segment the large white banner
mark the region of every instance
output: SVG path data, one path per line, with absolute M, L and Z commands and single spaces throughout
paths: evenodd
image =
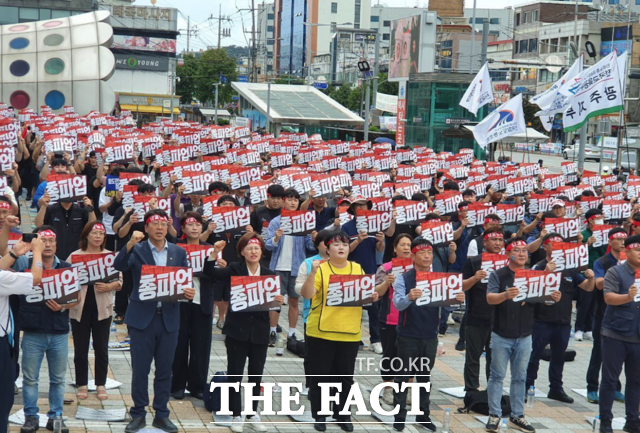
M 480 147 L 485 148 L 487 144 L 497 141 L 503 138 L 518 134 L 526 131 L 526 127 L 522 105 L 522 94 L 519 94 L 503 104 L 490 114 L 480 123 L 473 128 L 473 134 Z
M 475 115 L 477 115 L 478 109 L 494 100 L 493 89 L 487 63 L 485 63 L 472 82 L 463 96 L 459 104 Z
M 617 112 L 623 110 L 623 96 L 621 88 L 617 54 L 614 52 L 570 81 L 571 85 L 565 86 L 560 90 L 569 98 L 569 106 L 563 114 L 564 132 L 579 130 L 591 117 Z
M 395 114 L 397 113 L 398 100 L 398 96 L 383 94 L 378 92 L 376 95 L 376 101 L 375 108 L 385 112 L 389 112 Z
M 534 103 L 540 107 L 542 111 L 547 111 L 557 104 L 555 102 L 560 89 L 567 81 L 572 79 L 583 71 L 582 56 L 580 56 L 566 73 L 552 86 L 544 92 L 531 98 L 530 102 Z M 554 112 L 549 114 L 555 114 Z

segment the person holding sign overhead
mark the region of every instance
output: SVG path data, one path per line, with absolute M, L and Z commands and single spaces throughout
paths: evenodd
M 41 285 L 42 273 L 42 253 L 44 246 L 41 240 L 36 238 L 31 241 L 31 249 L 35 263 L 40 263 L 40 266 L 33 266 L 30 273 L 20 273 L 6 271 L 12 262 L 29 251 L 29 244 L 19 241 L 0 261 L 0 285 L 0 334 L 0 363 L 3 367 L 0 371 L 0 432 L 8 431 L 8 419 L 14 400 L 14 383 L 18 374 L 14 367 L 17 362 L 16 335 L 19 331 L 14 325 L 14 318 L 9 303 L 9 295 L 27 295 L 32 293 L 35 287 Z
M 503 393 L 503 383 L 509 362 L 511 365 L 511 377 L 510 392 L 512 413 L 508 421 L 523 432 L 535 432 L 535 428 L 524 418 L 525 383 L 527 368 L 532 349 L 532 338 L 535 307 L 533 303 L 512 301 L 520 294 L 520 289 L 514 286 L 516 270 L 524 269 L 528 258 L 527 243 L 521 238 L 510 238 L 505 243 L 506 254 L 509 258 L 509 265 L 490 274 L 487 289 L 487 304 L 495 306 L 492 325 L 491 343 L 492 355 L 489 381 L 487 387 L 490 414 L 486 427 L 487 432 L 498 432 L 502 413 L 501 400 Z M 562 296 L 561 291 L 556 291 L 551 295 L 552 301 L 559 302 Z
M 227 352 L 227 372 L 230 383 L 236 378 L 240 383 L 248 359 L 248 382 L 254 384 L 253 396 L 260 396 L 260 384 L 265 365 L 269 341 L 270 320 L 269 315 L 270 305 L 266 302 L 269 298 L 268 293 L 258 297 L 265 302 L 248 311 L 236 310 L 234 297 L 229 295 L 231 302 L 223 330 Z M 260 264 L 265 247 L 262 237 L 255 232 L 248 232 L 239 239 L 236 251 L 242 262 L 227 263 L 224 259 L 217 259 L 218 255 L 227 245 L 226 241 L 215 242 L 214 248 L 204 266 L 203 273 L 218 283 L 226 283 L 227 290 L 231 290 L 229 283 L 239 277 L 256 277 L 275 276 L 274 272 Z M 240 400 L 240 393 L 230 388 L 230 409 L 233 413 L 231 430 L 238 433 L 243 431 L 242 406 Z M 261 423 L 260 416 L 257 414 L 252 417 L 247 417 L 255 431 L 266 431 L 266 427 Z M 274 303 L 281 305 L 285 297 L 278 291 L 272 295 Z M 240 284 L 238 298 L 243 298 L 243 288 Z M 258 402 L 254 401 L 253 410 L 257 412 Z
M 331 277 L 337 276 L 364 275 L 362 267 L 357 263 L 348 260 L 350 245 L 349 236 L 344 232 L 336 231 L 327 236 L 324 241 L 329 259 L 326 263 L 318 260 L 313 262 L 311 271 L 301 289 L 301 295 L 306 299 L 312 299 L 310 314 L 307 319 L 307 328 L 306 345 L 309 363 L 309 398 L 315 423 L 314 428 L 318 431 L 326 431 L 326 417 L 318 414 L 321 408 L 321 396 L 320 383 L 329 382 L 337 382 L 343 384 L 339 397 L 340 404 L 334 406 L 334 418 L 339 421 L 342 430 L 349 432 L 353 431 L 353 425 L 349 416 L 338 415 L 345 405 L 349 391 L 354 383 L 353 376 L 355 368 L 355 361 L 359 348 L 361 338 L 362 306 L 329 306 L 327 302 L 328 289 Z M 370 301 L 376 302 L 379 297 L 374 285 Z
M 155 359 L 154 399 L 153 406 L 155 416 L 152 426 L 167 432 L 178 432 L 177 428 L 169 419 L 170 412 L 167 405 L 170 396 L 172 365 L 177 344 L 180 321 L 180 310 L 177 302 L 167 302 L 141 301 L 139 292 L 143 265 L 166 267 L 189 267 L 185 250 L 168 242 L 166 238 L 170 222 L 166 211 L 155 209 L 146 213 L 144 217 L 145 230 L 149 240 L 143 242 L 145 236 L 142 232 L 134 231 L 126 245 L 118 254 L 114 262 L 114 268 L 122 272 L 131 271 L 133 279 L 133 288 L 125 318 L 131 338 L 132 380 L 132 391 L 133 405 L 130 410 L 132 419 L 126 427 L 125 432 L 130 433 L 137 432 L 145 427 L 146 407 L 149 403 L 148 388 L 148 380 L 151 364 Z M 197 292 L 192 288 L 183 288 L 184 297 L 191 301 Z
M 49 299 L 44 302 L 29 302 L 28 296 L 21 296 L 20 305 L 21 330 L 24 331 L 22 341 L 22 357 L 23 393 L 25 422 L 20 431 L 26 433 L 37 430 L 39 424 L 38 407 L 38 386 L 41 363 L 46 354 L 49 371 L 49 403 L 50 409 L 47 413 L 48 420 L 47 425 L 52 431 L 53 417 L 63 412 L 63 406 L 66 370 L 68 354 L 69 310 L 76 305 L 78 301 L 64 304 L 59 298 Z M 44 246 L 42 250 L 41 261 L 38 261 L 36 256 L 29 258 L 23 255 L 18 257 L 12 269 L 17 272 L 23 272 L 34 267 L 42 267 L 43 271 L 71 268 L 71 264 L 59 260 L 56 254 L 56 233 L 51 226 L 43 226 L 37 229 L 38 237 Z M 68 433 L 68 429 L 63 425 L 62 433 Z
M 435 361 L 438 344 L 438 334 L 440 318 L 440 305 L 422 304 L 416 301 L 426 295 L 417 285 L 418 273 L 431 273 L 434 256 L 434 250 L 431 242 L 423 238 L 417 238 L 411 242 L 411 257 L 413 261 L 413 268 L 394 280 L 393 304 L 399 312 L 398 319 L 396 347 L 398 357 L 404 366 L 411 366 L 404 375 L 398 374 L 395 378 L 395 382 L 398 386 L 398 392 L 394 392 L 393 407 L 399 406 L 399 412 L 395 415 L 393 427 L 397 431 L 402 431 L 405 426 L 407 412 L 406 405 L 407 389 L 402 389 L 412 376 L 416 376 L 416 382 L 429 385 L 431 372 Z M 418 424 L 431 431 L 436 431 L 436 427 L 430 419 L 429 399 L 430 393 L 425 387 L 420 387 L 420 412 L 423 414 L 416 417 Z M 454 301 L 461 303 L 465 298 L 461 283 Z M 420 360 L 429 359 L 428 366 L 424 366 Z
M 81 299 L 77 306 L 70 310 L 71 325 L 74 342 L 74 363 L 76 371 L 76 382 L 78 399 L 85 400 L 88 396 L 88 356 L 91 337 L 93 337 L 93 346 L 95 357 L 95 381 L 99 400 L 106 400 L 108 396 L 105 386 L 108 370 L 108 346 L 110 331 L 111 319 L 113 315 L 113 292 L 122 289 L 122 277 L 118 272 L 111 276 L 107 275 L 105 279 L 110 280 L 109 282 L 88 279 L 87 283 L 81 285 Z M 105 249 L 106 243 L 106 228 L 100 221 L 94 221 L 87 224 L 80 235 L 80 248 L 72 253 L 67 260 L 69 263 L 85 265 L 81 256 L 91 255 L 96 258 L 97 265 L 106 268 L 106 264 L 100 263 L 96 256 L 113 253 Z M 100 280 L 101 274 L 89 272 L 85 267 L 85 271 L 89 274 L 97 275 Z
M 612 433 L 612 408 L 616 391 L 616 387 L 624 363 L 626 380 L 625 395 L 626 423 L 623 431 L 634 432 L 640 431 L 639 411 L 640 401 L 640 305 L 638 293 L 638 271 L 640 267 L 640 235 L 631 235 L 624 242 L 627 255 L 627 261 L 608 270 L 604 278 L 604 300 L 607 305 L 602 324 L 602 353 L 606 353 L 602 363 L 602 379 L 600 387 L 599 406 L 601 423 L 600 433 Z

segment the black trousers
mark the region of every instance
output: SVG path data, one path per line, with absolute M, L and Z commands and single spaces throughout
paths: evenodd
M 225 340 L 225 344 L 227 351 L 227 369 L 228 381 L 232 383 L 236 382 L 241 383 L 243 377 L 245 364 L 248 358 L 248 378 L 247 383 L 253 383 L 253 396 L 259 396 L 261 392 L 261 381 L 267 354 L 268 344 L 254 344 L 249 341 L 240 341 L 227 336 Z M 240 397 L 241 393 L 230 388 L 230 409 L 233 413 L 233 416 L 240 416 L 242 411 L 242 406 Z M 256 412 L 258 407 L 258 402 L 254 400 L 253 408 Z
M 550 323 L 536 321 L 534 324 L 532 338 L 532 350 L 527 370 L 526 385 L 526 390 L 535 385 L 539 368 L 540 360 L 547 345 L 550 345 L 551 356 L 548 373 L 550 384 L 550 391 L 563 391 L 563 376 L 564 358 L 570 336 L 571 325 Z
M 595 297 L 595 292 L 587 292 L 583 290 L 578 290 L 578 296 L 576 317 L 575 324 L 575 331 L 583 331 L 585 332 L 592 331 L 592 326 L 594 314 L 594 310 L 596 302 Z
M 170 414 L 168 403 L 170 396 L 172 365 L 178 338 L 178 331 L 172 332 L 167 331 L 163 321 L 162 314 L 155 314 L 149 326 L 144 330 L 128 327 L 131 339 L 132 383 L 131 391 L 133 402 L 130 412 L 132 418 L 146 417 L 146 408 L 149 404 L 148 383 L 150 373 L 151 363 L 155 361 L 154 394 L 153 408 L 157 418 L 168 418 Z
M 0 338 L 0 365 L 3 366 L 0 370 L 0 432 L 4 433 L 8 431 L 8 420 L 14 401 L 14 383 L 16 379 L 16 372 L 14 366 L 16 362 L 15 358 L 15 352 L 12 357 L 12 352 L 7 335 Z
M 15 352 L 14 360 L 16 368 L 16 378 L 18 378 L 20 374 L 20 366 L 19 362 L 20 358 L 20 333 L 21 329 L 20 314 L 20 295 L 10 295 L 9 298 L 9 303 L 13 316 L 14 322 L 13 324 L 14 328 L 13 330 L 14 346 L 13 348 Z
M 115 234 L 113 235 L 106 235 L 106 246 L 105 248 L 110 251 L 116 251 L 116 236 Z
M 624 364 L 626 380 L 625 391 L 625 409 L 627 422 L 637 422 L 639 418 L 640 392 L 640 344 L 626 342 L 602 335 L 602 351 L 608 355 L 603 357 L 602 372 L 602 379 L 600 387 L 599 406 L 601 420 L 613 420 L 612 408 L 617 384 Z
M 132 292 L 132 286 L 125 281 L 123 285 L 121 290 L 117 291 L 115 296 L 114 311 L 117 316 L 124 316 L 126 313 L 129 301 L 129 298 Z
M 380 323 L 380 334 L 383 352 L 380 368 L 381 374 L 383 381 L 392 381 L 395 377 L 395 373 L 391 369 L 391 363 L 393 359 L 397 357 L 396 339 L 397 339 L 396 325 L 389 325 L 384 323 Z
M 311 403 L 312 417 L 318 420 L 318 413 L 321 408 L 321 396 L 320 383 L 329 383 L 333 382 L 342 384 L 342 390 L 339 394 L 339 406 L 333 405 L 334 419 L 344 419 L 338 413 L 345 405 L 349 393 L 354 382 L 353 376 L 355 369 L 355 361 L 359 348 L 360 342 L 351 342 L 333 341 L 307 336 L 306 343 L 308 348 L 310 384 L 308 397 Z M 334 377 L 330 377 L 333 373 Z
M 467 315 L 466 310 L 461 320 L 460 324 L 459 335 L 459 339 L 462 341 L 466 341 L 466 329 Z
M 307 336 L 306 332 L 307 328 L 307 324 L 305 322 L 304 324 L 305 346 L 305 356 L 303 362 L 303 367 L 305 375 L 305 386 L 307 389 L 310 385 L 309 374 L 309 356 L 308 351 Z
M 94 290 L 93 286 L 89 286 L 87 292 L 82 314 L 80 322 L 70 319 L 75 350 L 74 353 L 74 363 L 76 375 L 76 386 L 86 386 L 88 383 L 88 371 L 89 367 L 88 358 L 89 348 L 91 336 L 93 337 L 93 345 L 95 357 L 95 382 L 96 386 L 105 386 L 108 370 L 108 347 L 110 332 L 111 318 L 98 320 L 98 313 Z
M 491 335 L 491 325 L 482 326 L 480 325 L 470 325 L 466 324 L 464 327 L 465 331 L 466 345 L 464 372 L 465 391 L 477 391 L 479 387 L 480 361 L 483 351 L 486 352 L 486 367 L 485 372 L 487 381 L 489 381 L 491 361 L 491 351 L 490 347 Z
M 415 376 L 418 383 L 430 383 L 430 376 L 434 366 L 438 343 L 438 338 L 428 339 L 421 339 L 408 337 L 398 336 L 396 341 L 398 356 L 402 363 L 402 371 L 406 371 L 410 374 L 400 375 L 396 375 L 395 381 L 399 386 L 400 391 L 402 388 L 402 384 L 408 382 L 410 378 Z M 395 420 L 399 422 L 405 422 L 407 413 L 406 406 L 407 389 L 394 393 L 393 407 L 399 406 L 399 412 L 395 416 Z M 420 388 L 420 411 L 423 416 L 430 416 L 430 392 L 427 392 L 424 388 Z M 428 367 L 424 364 L 428 359 Z
M 180 303 L 180 326 L 177 345 L 172 368 L 173 372 L 171 392 L 175 392 L 187 390 L 191 393 L 202 393 L 206 384 L 208 384 L 212 329 L 212 314 L 203 314 L 199 304 L 187 303 Z
M 602 323 L 603 317 L 596 315 L 595 314 L 593 324 L 593 346 L 586 377 L 587 381 L 587 392 L 598 392 L 600 373 L 602 365 L 602 352 L 601 347 L 602 343 L 601 334 Z M 620 380 L 618 379 L 616 388 L 617 392 L 622 390 L 622 386 Z

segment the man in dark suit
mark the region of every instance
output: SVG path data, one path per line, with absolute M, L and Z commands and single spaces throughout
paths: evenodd
M 144 302 L 140 300 L 139 290 L 142 265 L 189 267 L 185 250 L 166 241 L 169 219 L 165 211 L 154 209 L 145 214 L 144 221 L 148 240 L 140 243 L 144 238 L 144 233 L 135 230 L 125 248 L 120 251 L 114 262 L 114 268 L 122 272 L 131 271 L 133 278 L 133 289 L 125 318 L 131 338 L 132 376 L 132 396 L 134 404 L 130 411 L 132 420 L 124 430 L 128 433 L 133 433 L 145 428 L 146 407 L 149 403 L 148 388 L 148 380 L 151 364 L 155 360 L 154 397 L 153 408 L 156 412 L 152 426 L 170 433 L 179 431 L 169 419 L 170 412 L 167 406 L 170 394 L 172 363 L 177 343 L 180 320 L 180 311 L 178 303 L 166 302 Z M 195 294 L 194 288 L 184 288 L 184 294 L 187 299 L 192 300 Z

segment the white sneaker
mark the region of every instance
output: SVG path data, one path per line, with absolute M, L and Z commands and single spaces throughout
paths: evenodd
M 263 424 L 262 423 L 259 415 L 255 415 L 251 418 L 246 420 L 245 422 L 254 430 L 260 432 L 265 432 L 267 431 L 267 427 Z
M 242 416 L 236 416 L 238 417 L 233 417 L 231 425 L 231 431 L 235 432 L 236 433 L 242 433 L 243 431 L 243 427 L 244 421 Z
M 583 331 L 576 331 L 574 336 L 574 340 L 577 341 L 583 341 L 583 337 L 584 337 Z
M 288 305 L 288 295 L 285 295 L 284 298 L 283 305 Z
M 450 326 L 453 325 L 455 325 L 456 322 L 454 320 L 451 315 L 450 315 L 447 320 L 446 324 Z
M 393 405 L 393 401 L 394 393 L 392 388 L 385 388 L 381 397 L 382 401 L 387 404 L 392 406 Z
M 370 350 L 375 352 L 377 354 L 381 354 L 383 353 L 383 349 L 381 343 L 379 342 L 375 342 L 377 343 L 372 343 L 370 347 Z
M 584 333 L 584 338 L 587 340 L 593 340 L 593 333 L 589 331 Z

